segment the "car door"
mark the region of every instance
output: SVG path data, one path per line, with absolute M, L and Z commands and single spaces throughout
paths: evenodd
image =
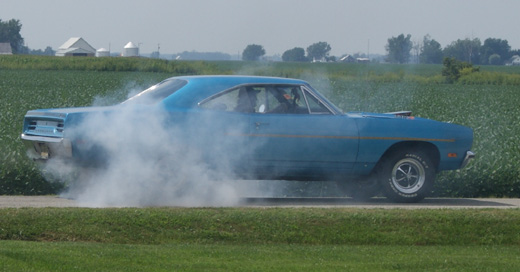
M 191 120 L 197 124 L 191 127 L 198 127 L 204 133 L 190 133 L 192 140 L 195 138 L 202 138 L 204 143 L 203 152 L 207 161 L 211 161 L 213 165 L 217 165 L 222 168 L 221 171 L 230 171 L 242 177 L 250 177 L 253 171 L 250 166 L 251 156 L 249 145 L 249 140 L 250 121 L 251 113 L 254 109 L 251 105 L 246 87 L 238 87 L 214 96 L 200 103 L 196 118 Z
M 258 89 L 258 98 L 255 113 L 251 114 L 250 137 L 251 161 L 263 174 L 284 177 L 321 177 L 325 175 L 344 175 L 349 173 L 356 159 L 358 147 L 358 131 L 355 121 L 342 114 L 334 114 L 330 109 L 308 90 L 300 86 L 264 86 Z

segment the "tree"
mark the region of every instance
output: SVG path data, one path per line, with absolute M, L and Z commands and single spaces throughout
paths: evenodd
M 293 62 L 303 62 L 307 61 L 307 58 L 305 56 L 305 51 L 304 49 L 299 47 L 295 47 L 295 48 L 285 51 L 282 56 L 282 60 L 286 62 L 292 61 Z
M 327 58 L 331 49 L 331 47 L 328 43 L 324 42 L 319 42 L 313 44 L 308 47 L 307 48 L 307 55 L 310 60 L 321 60 Z
M 410 40 L 412 35 L 408 34 L 405 38 L 404 34 L 401 34 L 397 37 L 393 37 L 388 39 L 388 43 L 385 47 L 388 53 L 387 57 L 387 61 L 394 63 L 400 63 L 400 64 L 409 62 L 410 56 L 410 52 L 412 48 L 413 44 Z
M 263 47 L 264 46 L 253 44 L 249 45 L 244 49 L 242 56 L 242 59 L 248 61 L 254 61 L 258 60 L 261 56 L 265 55 L 265 51 Z
M 412 49 L 413 53 L 412 60 L 414 63 L 419 63 L 420 61 L 420 53 L 421 53 L 423 48 L 423 44 L 420 42 L 412 42 Z
M 24 46 L 22 51 L 20 53 L 24 54 L 39 55 L 54 56 L 56 52 L 51 48 L 53 47 L 47 46 L 43 51 L 40 49 L 34 50 L 30 50 L 26 47 Z
M 479 72 L 479 67 L 475 68 L 472 64 L 465 62 L 460 61 L 454 58 L 448 58 L 444 58 L 443 63 L 444 67 L 441 73 L 446 79 L 446 83 L 454 83 L 460 78 L 462 74 L 469 74 L 475 72 Z
M 13 53 L 16 54 L 23 48 L 24 40 L 20 33 L 22 25 L 20 24 L 19 20 L 12 19 L 4 23 L 0 18 L 0 43 L 6 43 L 6 42 L 10 43 Z
M 488 64 L 491 65 L 500 65 L 504 63 L 502 61 L 500 55 L 496 54 L 492 54 L 494 55 L 489 56 L 488 60 Z
M 421 63 L 432 64 L 438 64 L 442 63 L 443 59 L 443 54 L 442 49 L 440 43 L 439 43 L 433 39 L 428 35 L 426 35 L 423 39 L 423 46 L 420 55 L 420 61 Z
M 511 57 L 511 48 L 509 45 L 507 40 L 498 39 L 492 38 L 487 38 L 484 42 L 480 49 L 480 58 L 481 64 L 488 64 L 497 65 L 502 64 Z M 498 63 L 497 60 L 497 56 L 493 56 L 498 54 Z M 494 63 L 490 63 L 493 59 Z
M 459 40 L 453 42 L 444 49 L 444 56 L 454 58 L 460 61 L 463 61 L 474 64 L 480 64 L 480 51 L 481 43 L 480 39 L 476 38 L 472 40 L 467 38 L 464 40 L 457 39 Z

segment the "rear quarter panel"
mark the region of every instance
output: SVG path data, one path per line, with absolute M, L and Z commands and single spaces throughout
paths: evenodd
M 358 171 L 371 171 L 387 150 L 400 143 L 428 143 L 436 147 L 439 153 L 439 161 L 438 170 L 450 170 L 459 168 L 464 158 L 466 151 L 470 150 L 473 138 L 473 133 L 471 129 L 463 126 L 420 118 L 392 117 L 387 118 L 377 117 L 368 117 L 358 116 L 354 117 L 358 124 L 360 136 L 357 166 Z

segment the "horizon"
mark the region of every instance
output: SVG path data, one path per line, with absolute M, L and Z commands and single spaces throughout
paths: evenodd
M 332 56 L 361 53 L 369 55 L 386 55 L 385 46 L 389 38 L 410 34 L 414 43 L 420 43 L 427 34 L 444 48 L 455 40 L 496 38 L 507 40 L 512 49 L 520 49 L 520 36 L 516 35 L 519 20 L 516 13 L 520 8 L 520 1 L 508 0 L 495 1 L 491 6 L 488 1 L 480 0 L 439 1 L 417 0 L 402 0 L 398 1 L 370 0 L 366 1 L 332 0 L 317 1 L 309 0 L 252 0 L 248 1 L 232 0 L 211 1 L 207 0 L 184 0 L 168 1 L 164 0 L 132 1 L 114 0 L 110 1 L 96 0 L 70 3 L 66 0 L 3 0 L 0 15 L 2 22 L 17 18 L 22 25 L 21 34 L 29 48 L 42 51 L 48 46 L 56 50 L 71 37 L 81 37 L 96 49 L 109 48 L 114 52 L 120 51 L 130 41 L 137 45 L 144 55 L 158 50 L 162 54 L 178 54 L 182 52 L 220 52 L 233 56 L 240 55 L 248 44 L 257 44 L 263 46 L 267 56 L 282 55 L 285 51 L 298 47 L 304 48 L 321 41 L 330 43 Z

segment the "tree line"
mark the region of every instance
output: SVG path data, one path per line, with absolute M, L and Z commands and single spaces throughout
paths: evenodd
M 424 36 L 422 43 L 415 43 L 411 41 L 411 34 L 406 35 L 402 34 L 396 37 L 389 38 L 385 48 L 387 52 L 387 61 L 393 63 L 408 63 L 414 60 L 413 62 L 431 64 L 441 64 L 445 58 L 451 58 L 472 64 L 489 65 L 503 65 L 510 61 L 513 56 L 520 55 L 520 50 L 512 50 L 507 40 L 496 38 L 488 38 L 482 43 L 479 38 L 473 38 L 459 39 L 442 48 L 440 44 L 429 35 Z
M 292 49 L 285 51 L 282 56 L 282 61 L 293 62 L 298 62 L 321 61 L 335 61 L 335 57 L 328 56 L 332 46 L 325 42 L 318 42 L 308 46 L 306 50 L 300 47 L 296 47 Z M 265 50 L 262 45 L 252 44 L 247 46 L 244 50 L 242 54 L 242 60 L 251 61 L 259 60 L 263 56 L 265 55 Z
M 422 42 L 412 42 L 410 33 L 407 35 L 401 34 L 396 37 L 389 38 L 385 47 L 387 54 L 385 60 L 391 63 L 410 63 L 441 64 L 445 58 L 451 58 L 472 64 L 481 65 L 503 65 L 510 61 L 513 56 L 520 55 L 520 50 L 512 50 L 507 40 L 496 38 L 488 38 L 482 43 L 479 38 L 457 40 L 443 48 L 438 42 L 429 35 L 424 36 Z M 49 46 L 44 50 L 30 50 L 24 43 L 24 39 L 20 33 L 22 26 L 19 20 L 13 19 L 6 21 L 0 20 L 0 43 L 10 43 L 13 53 L 18 54 L 54 55 L 55 51 Z M 336 61 L 336 57 L 329 55 L 331 47 L 327 42 L 320 41 L 309 46 L 305 49 L 301 47 L 295 47 L 284 52 L 282 56 L 283 61 L 299 62 L 322 61 Z M 250 44 L 244 50 L 242 54 L 242 59 L 250 61 L 258 60 L 265 55 L 265 50 L 262 45 Z
M 409 35 L 400 34 L 399 36 L 389 38 L 385 48 L 387 53 L 385 61 L 400 64 L 409 63 L 442 64 L 445 58 L 449 58 L 464 62 L 471 64 L 482 65 L 503 65 L 509 62 L 513 56 L 520 55 L 520 50 L 512 50 L 507 40 L 495 38 L 488 38 L 482 43 L 480 39 L 476 38 L 472 39 L 467 38 L 463 40 L 459 39 L 442 48 L 440 44 L 429 35 L 424 36 L 422 42 L 412 42 L 410 33 Z M 305 49 L 298 47 L 285 51 L 282 56 L 283 61 L 301 62 L 318 61 L 335 61 L 336 57 L 328 55 L 332 47 L 328 43 L 324 42 L 319 42 L 311 45 Z M 247 46 L 242 55 L 242 60 L 259 60 L 265 53 L 264 48 L 260 45 L 253 44 Z

